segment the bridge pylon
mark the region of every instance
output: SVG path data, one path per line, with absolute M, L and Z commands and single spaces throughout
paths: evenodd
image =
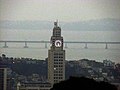
M 47 43 L 45 43 L 45 48 L 47 48 Z
M 7 43 L 6 41 L 3 47 L 4 48 L 8 48 Z
M 68 48 L 67 43 L 65 43 L 65 48 Z
M 106 43 L 105 49 L 108 49 L 108 44 Z
M 27 43 L 26 41 L 25 44 L 24 48 L 28 48 Z
M 85 43 L 85 47 L 83 48 L 88 49 L 87 43 Z

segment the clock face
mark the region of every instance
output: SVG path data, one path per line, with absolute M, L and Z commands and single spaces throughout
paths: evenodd
M 55 43 L 56 48 L 57 47 L 61 47 L 62 45 L 62 44 L 61 40 L 56 40 Z

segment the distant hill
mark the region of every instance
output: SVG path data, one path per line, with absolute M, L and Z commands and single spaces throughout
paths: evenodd
M 120 19 L 113 19 L 107 18 L 109 19 L 92 20 L 87 21 L 71 22 L 60 22 L 60 25 L 62 29 L 67 30 L 74 30 L 89 31 L 100 31 L 98 30 L 107 31 L 116 31 L 120 30 Z M 53 22 L 47 21 L 0 21 L 0 28 L 5 29 L 19 29 L 34 30 L 41 30 L 52 29 L 53 27 Z
M 67 30 L 76 30 L 91 31 L 99 31 L 100 30 L 105 31 L 109 31 L 107 30 L 112 31 L 116 31 L 120 30 L 120 20 L 112 19 L 103 19 L 99 20 L 95 20 L 85 21 L 75 22 L 67 23 L 63 25 L 63 28 Z
M 37 30 L 41 29 L 39 30 L 43 29 L 42 30 L 46 29 L 50 29 L 54 26 L 52 24 L 54 23 L 47 21 L 0 21 L 0 28 L 7 29 L 21 29 L 32 30 L 36 30 L 39 29 Z

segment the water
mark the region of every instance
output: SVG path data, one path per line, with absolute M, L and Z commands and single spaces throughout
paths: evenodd
M 76 60 L 83 59 L 83 58 L 95 60 L 100 61 L 107 59 L 109 59 L 115 62 L 120 62 L 120 45 L 108 45 L 108 49 L 105 49 L 105 45 L 93 44 L 88 44 L 88 49 L 84 49 L 85 45 L 83 44 L 68 44 L 68 48 L 64 48 L 66 51 L 66 59 L 69 60 Z M 43 59 L 47 58 L 48 54 L 48 50 L 50 45 L 48 43 L 47 47 L 48 46 L 46 49 L 44 44 L 28 44 L 29 48 L 22 48 L 24 47 L 24 43 L 8 43 L 9 48 L 1 48 L 5 45 L 2 43 L 0 45 L 0 54 L 4 53 L 5 54 L 9 57 L 23 57 L 39 59 Z M 62 30 L 62 36 L 63 36 L 65 41 L 113 41 L 120 42 L 120 31 L 74 31 Z M 17 41 L 24 40 L 31 40 L 35 41 L 39 40 L 40 41 L 45 40 L 49 41 L 52 34 L 52 29 L 50 30 L 5 30 L 1 29 L 0 32 L 0 40 L 19 40 Z

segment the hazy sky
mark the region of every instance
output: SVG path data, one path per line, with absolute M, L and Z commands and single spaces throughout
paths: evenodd
M 0 0 L 0 20 L 47 20 L 52 21 L 58 19 L 61 21 L 73 21 L 88 20 L 93 19 L 110 18 L 115 18 L 120 19 L 120 0 Z

